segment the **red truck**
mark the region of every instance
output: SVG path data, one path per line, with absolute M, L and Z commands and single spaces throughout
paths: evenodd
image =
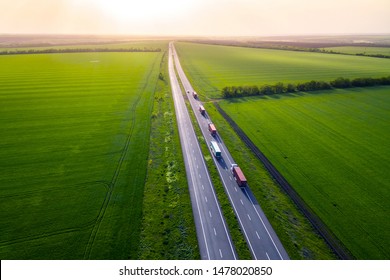
M 234 177 L 237 183 L 240 187 L 245 187 L 247 185 L 247 181 L 243 173 L 240 168 L 237 164 L 232 164 L 231 166 L 231 170 Z
M 199 109 L 200 113 L 203 115 L 205 115 L 205 108 L 201 105 L 200 104 Z
M 210 123 L 208 124 L 208 128 L 212 136 L 216 136 L 217 131 L 214 124 Z

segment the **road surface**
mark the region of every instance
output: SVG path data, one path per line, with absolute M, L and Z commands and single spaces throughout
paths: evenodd
M 285 260 L 290 258 L 287 253 L 255 198 L 252 193 L 249 186 L 242 188 L 239 187 L 232 174 L 230 168 L 232 163 L 235 163 L 227 148 L 218 134 L 214 137 L 208 132 L 208 124 L 212 122 L 207 113 L 203 116 L 198 110 L 200 105 L 202 104 L 200 100 L 196 99 L 192 96 L 193 89 L 186 76 L 182 68 L 178 57 L 173 45 L 174 44 L 170 44 L 174 54 L 173 56 L 177 72 L 189 99 L 206 142 L 209 144 L 211 140 L 215 140 L 218 144 L 222 152 L 222 158 L 218 160 L 212 156 L 216 165 L 226 192 L 240 225 L 242 231 L 252 255 L 253 259 L 258 259 Z
M 172 44 L 170 44 L 169 51 L 169 73 L 174 103 L 184 161 L 191 199 L 192 206 L 201 258 L 209 260 L 216 260 L 227 259 L 227 260 L 238 259 L 225 221 L 222 215 L 206 165 L 186 107 L 180 86 L 176 77 L 173 62 L 173 53 Z

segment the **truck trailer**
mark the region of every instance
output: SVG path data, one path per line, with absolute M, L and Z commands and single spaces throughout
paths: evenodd
M 214 124 L 210 123 L 208 124 L 208 128 L 212 136 L 216 136 L 217 131 Z
M 240 168 L 237 164 L 232 164 L 231 166 L 231 170 L 234 177 L 237 183 L 240 187 L 245 187 L 247 185 L 247 181 L 243 173 Z
M 218 142 L 212 141 L 210 143 L 210 149 L 215 157 L 215 158 L 220 159 L 221 157 L 221 151 L 217 143 Z

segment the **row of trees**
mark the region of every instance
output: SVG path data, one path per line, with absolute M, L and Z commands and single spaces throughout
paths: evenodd
M 161 52 L 161 48 L 150 48 L 144 47 L 146 48 L 74 48 L 58 49 L 54 48 L 44 49 L 39 49 L 17 50 L 10 50 L 0 51 L 0 55 L 4 55 L 27 54 L 32 54 L 55 53 L 70 53 L 93 52 Z
M 386 85 L 390 85 L 390 76 L 386 77 L 378 78 L 360 78 L 350 79 L 341 77 L 336 79 L 329 82 L 319 81 L 312 81 L 301 83 L 293 84 L 291 83 L 285 84 L 281 82 L 271 85 L 255 86 L 257 85 L 249 86 L 227 86 L 222 89 L 222 96 L 225 98 L 229 98 L 246 96 L 263 95 L 268 95 L 286 93 L 290 93 L 300 91 L 308 91 L 325 90 L 335 88 L 365 87 L 369 86 Z

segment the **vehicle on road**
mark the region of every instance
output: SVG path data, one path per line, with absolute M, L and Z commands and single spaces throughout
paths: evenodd
M 208 126 L 208 128 L 212 136 L 216 136 L 217 131 L 215 125 L 213 123 L 209 123 Z
M 197 93 L 194 91 L 193 94 L 194 99 L 197 99 L 198 97 Z
M 237 183 L 240 187 L 245 187 L 247 185 L 247 181 L 242 171 L 238 165 L 236 164 L 232 164 L 231 166 L 231 170 L 234 177 Z
M 216 141 L 211 141 L 210 144 L 210 149 L 215 157 L 215 158 L 220 159 L 221 157 L 221 151 Z
M 203 115 L 205 115 L 206 112 L 204 107 L 201 105 L 200 104 L 199 109 L 200 113 Z

